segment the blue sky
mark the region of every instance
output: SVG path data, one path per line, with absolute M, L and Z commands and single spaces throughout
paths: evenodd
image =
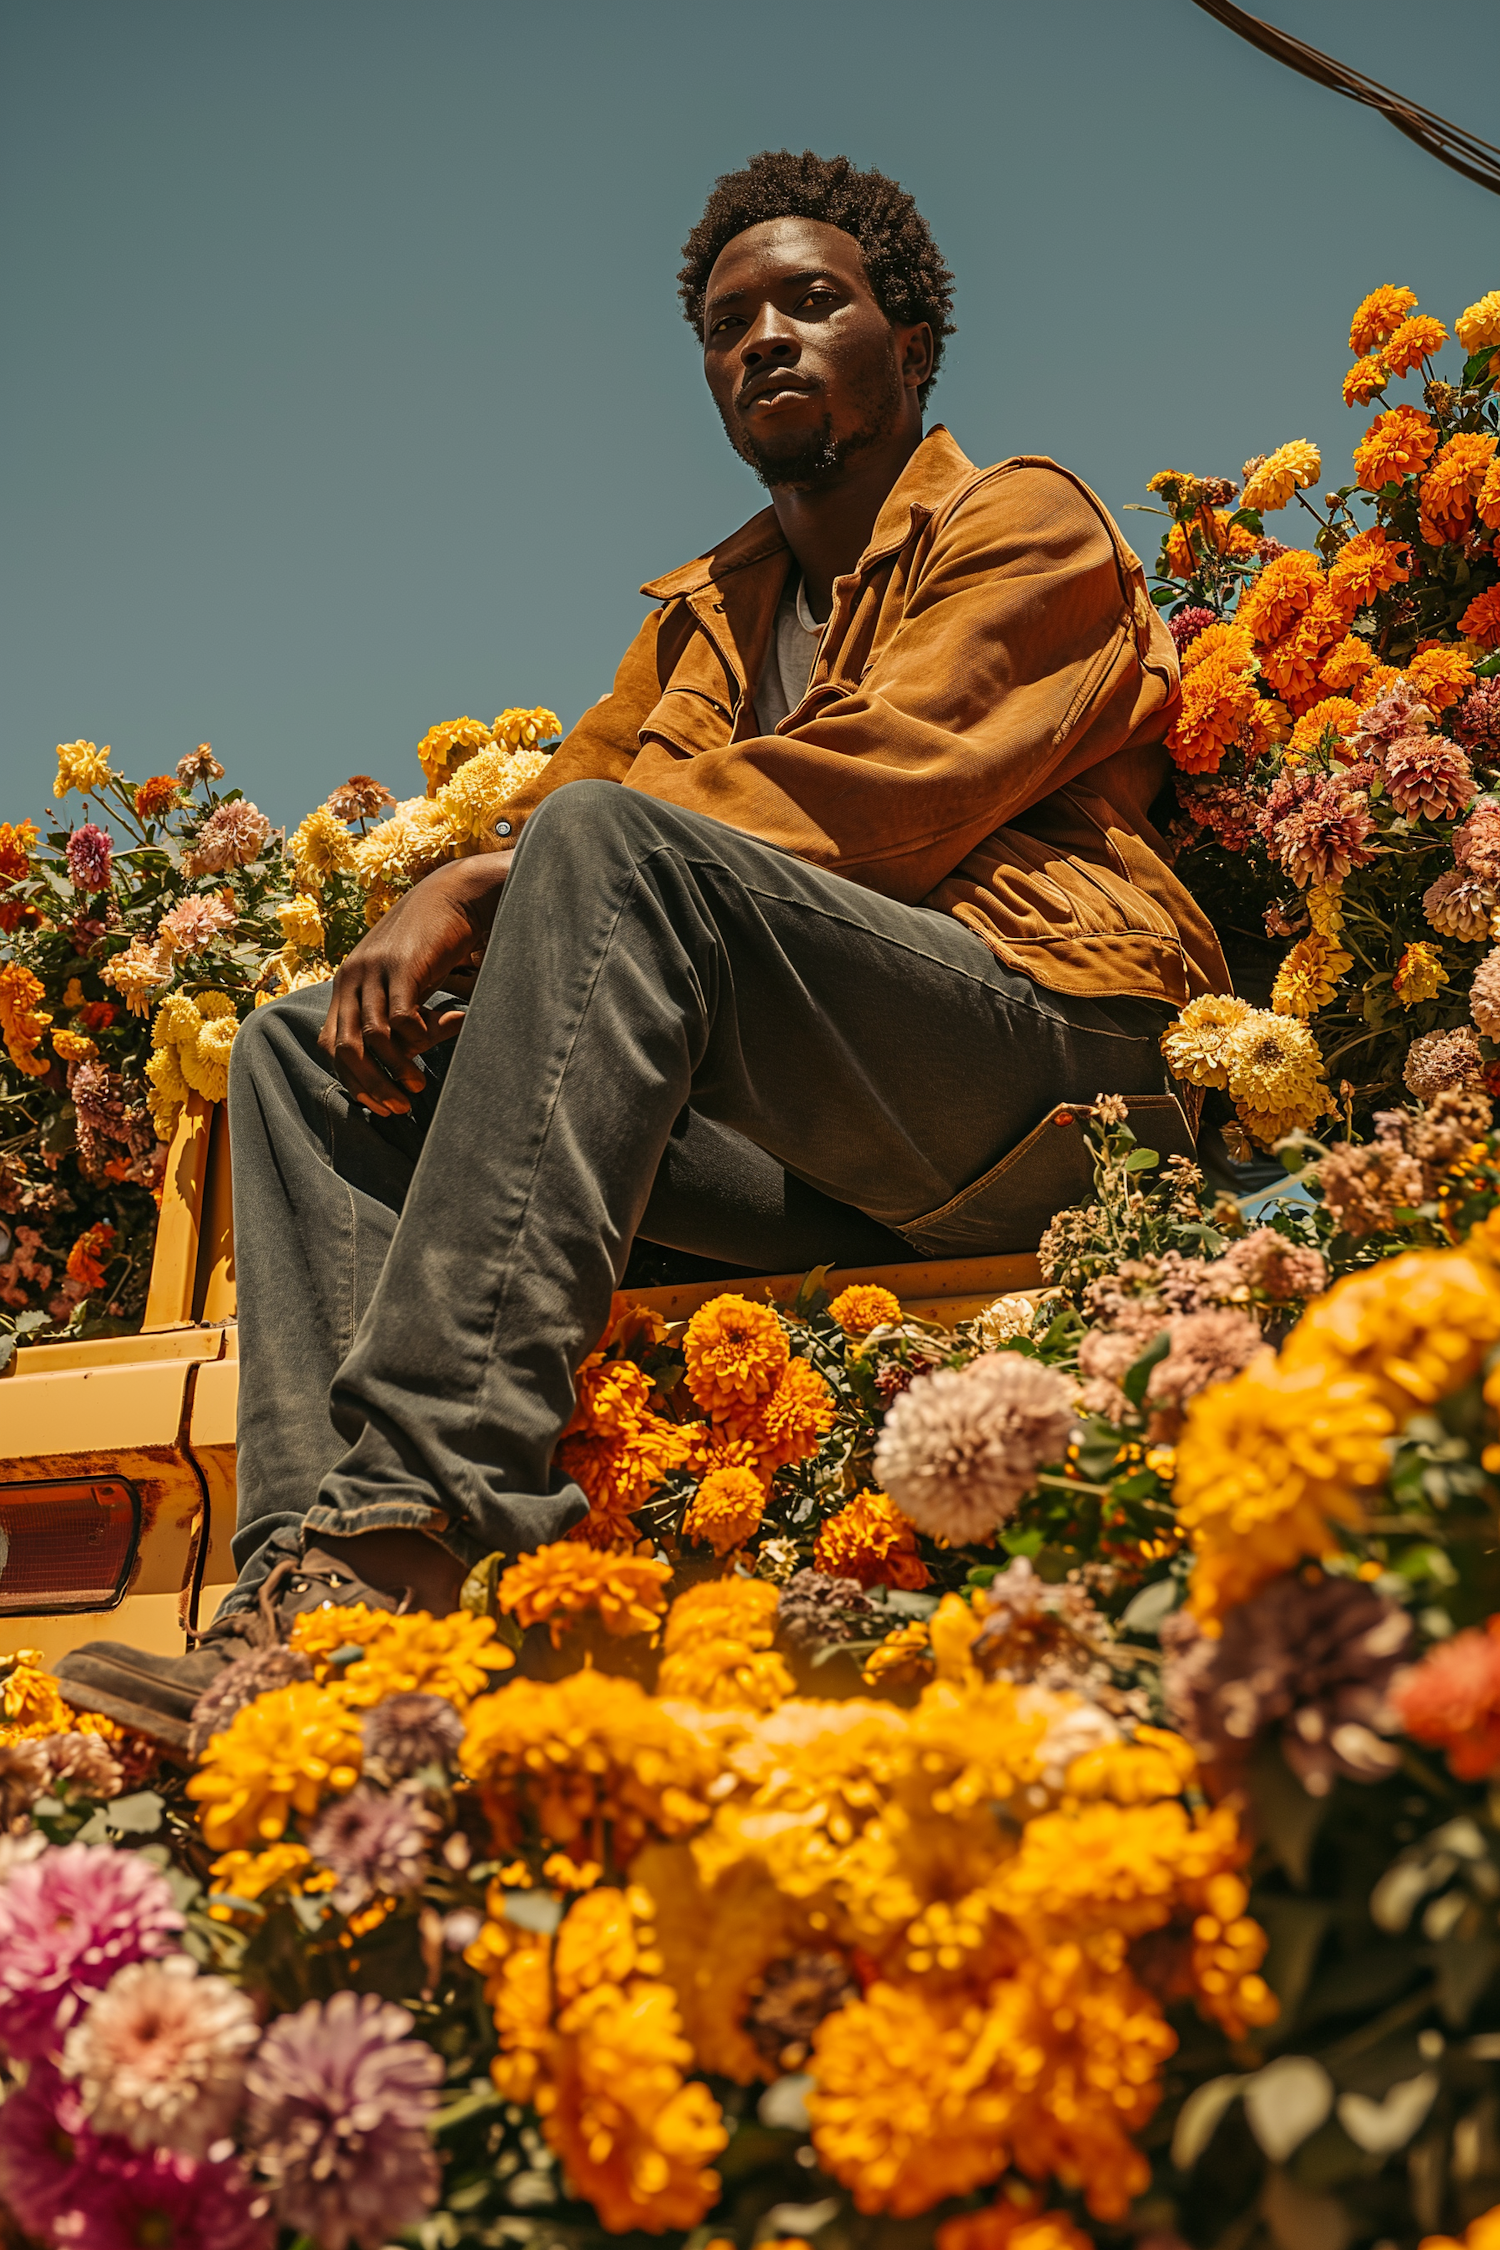
M 1235 473 L 1246 454 L 1309 436 L 1339 474 L 1362 421 L 1339 401 L 1350 309 L 1378 281 L 1406 282 L 1444 320 L 1500 281 L 1500 200 L 1436 164 L 1373 115 L 1285 72 L 1184 0 L 927 0 L 927 4 L 616 0 L 9 0 L 0 37 L 0 508 L 1 818 L 39 811 L 59 738 L 110 740 L 127 772 L 159 771 L 204 737 L 274 820 L 294 820 L 351 770 L 371 770 L 404 794 L 420 786 L 414 744 L 432 721 L 539 700 L 571 719 L 602 691 L 643 610 L 638 583 L 699 551 L 761 505 L 761 491 L 725 447 L 674 292 L 679 247 L 714 176 L 766 145 L 840 151 L 893 173 L 917 195 L 958 278 L 958 331 L 931 408 L 978 461 L 1034 451 L 1065 459 L 1117 509 L 1162 465 Z M 1419 10 L 1387 0 L 1263 0 L 1272 20 L 1483 134 L 1500 74 L 1500 7 L 1478 0 Z M 1124 516 L 1128 536 L 1151 544 L 1151 519 Z

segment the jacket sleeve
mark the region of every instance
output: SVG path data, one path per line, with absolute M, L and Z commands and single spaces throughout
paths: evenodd
M 626 785 L 718 819 L 895 898 L 917 902 L 977 843 L 1080 771 L 1118 750 L 1147 710 L 1166 702 L 1174 683 L 1164 668 L 1159 683 L 1142 680 L 1143 633 L 1130 575 L 1102 513 L 1074 480 L 1059 470 L 1027 464 L 996 470 L 923 534 L 899 626 L 853 686 L 818 685 L 780 732 L 710 749 L 690 758 L 649 736 Z
M 655 648 L 661 611 L 649 614 L 619 664 L 611 691 L 590 707 L 570 730 L 542 773 L 505 804 L 503 818 L 510 823 L 509 838 L 514 840 L 526 818 L 545 797 L 568 782 L 581 779 L 604 779 L 622 782 L 639 754 L 641 723 L 661 697 Z

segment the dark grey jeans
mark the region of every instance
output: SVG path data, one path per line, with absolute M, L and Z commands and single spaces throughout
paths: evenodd
M 948 1208 L 1057 1103 L 1162 1089 L 1160 1006 L 1064 998 L 1004 969 L 979 938 L 946 915 L 893 902 L 721 825 L 608 783 L 578 782 L 546 800 L 524 829 L 460 1038 L 428 1058 L 430 1082 L 407 1118 L 376 1120 L 350 1101 L 317 1048 L 328 987 L 308 989 L 255 1012 L 234 1042 L 230 1092 L 240 1356 L 236 1606 L 301 1538 L 398 1526 L 427 1529 L 461 1560 L 525 1550 L 561 1534 L 587 1511 L 583 1494 L 552 1471 L 553 1447 L 572 1410 L 574 1369 L 596 1342 L 636 1235 L 771 1270 L 905 1255 L 1010 1247 L 984 1192 Z

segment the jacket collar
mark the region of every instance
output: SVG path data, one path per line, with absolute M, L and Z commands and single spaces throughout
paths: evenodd
M 885 499 L 857 569 L 902 547 L 917 522 L 934 514 L 955 489 L 974 473 L 974 466 L 941 423 L 927 432 Z M 789 551 L 773 507 L 761 511 L 708 553 L 642 586 L 643 595 L 659 600 L 702 593 L 737 573 L 775 557 L 784 558 Z

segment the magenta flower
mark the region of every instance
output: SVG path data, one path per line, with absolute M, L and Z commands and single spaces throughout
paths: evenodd
M 282 2223 L 311 2235 L 323 2250 L 379 2250 L 400 2230 L 417 2224 L 433 2206 L 440 2177 L 427 2130 L 445 2069 L 438 2055 L 425 2043 L 408 2037 L 413 2020 L 408 2012 L 373 1995 L 341 1990 L 325 2003 L 313 2002 L 272 2022 L 249 2069 L 246 2138 L 259 2172 L 271 2186 Z
M 117 2141 L 95 2143 L 90 2160 L 69 2192 L 70 2199 L 53 2220 L 53 2239 L 68 2250 L 142 2250 L 149 2245 L 171 2245 L 190 2250 L 271 2250 L 276 2234 L 264 2195 L 257 2191 L 239 2160 L 228 2155 L 204 2163 L 179 2153 L 160 2151 L 138 2156 Z
M 0 1891 L 0 2043 L 13 2058 L 33 2059 L 53 2054 L 89 1999 L 127 1963 L 171 1951 L 184 1921 L 158 1868 L 134 1853 L 75 1844 L 49 1850 L 16 1870 Z
M 1196 639 L 1203 630 L 1219 621 L 1213 611 L 1201 606 L 1186 608 L 1167 621 L 1169 631 L 1179 654 Z
M 70 876 L 76 890 L 92 892 L 108 889 L 111 881 L 112 843 L 107 832 L 94 823 L 84 823 L 70 834 L 66 852 Z
M 45 2064 L 34 2065 L 24 2086 L 11 2091 L 0 2107 L 0 2203 L 29 2235 L 48 2236 L 59 2216 L 72 2208 L 97 2157 L 97 2143 L 85 2124 L 79 2094 Z

